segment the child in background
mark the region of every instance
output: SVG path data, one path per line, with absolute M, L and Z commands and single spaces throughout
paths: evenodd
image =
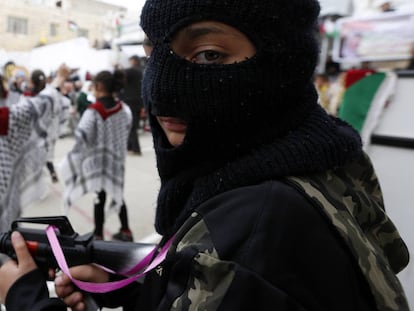
M 54 164 L 53 162 L 54 156 L 55 145 L 58 138 L 60 124 L 63 117 L 62 113 L 63 111 L 62 107 L 69 104 L 69 99 L 61 95 L 58 100 L 54 100 L 51 111 L 51 121 L 48 127 L 48 136 L 46 147 L 48 152 L 46 166 L 49 172 L 51 179 L 53 183 L 57 183 L 58 179 Z M 28 84 L 28 86 L 23 94 L 24 96 L 29 97 L 34 97 L 39 96 L 39 93 L 46 87 L 47 83 L 47 78 L 45 74 L 42 70 L 37 69 L 32 72 Z
M 103 230 L 106 196 L 110 195 L 112 199 L 111 207 L 117 208 L 122 229 L 112 237 L 115 239 L 129 241 L 133 240 L 131 231 L 128 224 L 127 208 L 123 199 L 124 175 L 128 135 L 131 125 L 131 113 L 129 108 L 118 99 L 117 95 L 124 85 L 124 76 L 122 71 L 116 71 L 112 73 L 108 71 L 102 71 L 95 76 L 93 81 L 94 93 L 96 102 L 88 106 L 81 118 L 75 133 L 76 143 L 63 162 L 61 172 L 65 185 L 64 202 L 67 209 L 79 197 L 89 192 L 97 192 L 97 198 L 94 205 L 95 227 L 94 233 L 96 239 L 103 239 Z

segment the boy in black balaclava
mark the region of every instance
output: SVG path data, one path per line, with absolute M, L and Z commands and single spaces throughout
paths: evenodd
M 319 6 L 316 0 L 147 0 L 141 16 L 141 25 L 153 45 L 143 84 L 144 100 L 151 124 L 161 184 L 155 222 L 156 229 L 163 237 L 160 246 L 173 237 L 166 259 L 140 283 L 104 296 L 96 297 L 100 306 L 123 306 L 128 310 L 267 310 L 295 311 L 408 310 L 404 292 L 395 274 L 408 264 L 408 252 L 395 227 L 384 212 L 380 188 L 369 159 L 362 151 L 360 137 L 351 127 L 335 118 L 329 117 L 317 103 L 317 96 L 312 80 L 318 54 L 318 47 L 314 32 Z M 69 277 L 65 275 L 56 279 L 56 292 L 70 306 L 83 311 L 82 297 L 73 289 Z M 112 278 L 92 265 L 72 270 L 74 277 L 86 277 L 90 281 L 101 282 Z

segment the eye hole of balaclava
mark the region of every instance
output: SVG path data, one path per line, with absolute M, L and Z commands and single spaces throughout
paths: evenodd
M 216 21 L 200 21 L 188 25 L 175 32 L 171 39 L 170 44 L 171 50 L 177 55 L 193 63 L 206 65 L 221 64 L 232 64 L 244 61 L 254 56 L 256 52 L 256 48 L 249 38 L 237 29 L 229 25 Z

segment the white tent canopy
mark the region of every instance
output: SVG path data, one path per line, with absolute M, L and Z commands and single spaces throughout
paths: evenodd
M 90 47 L 89 42 L 86 38 L 76 38 L 71 40 L 36 48 L 29 52 L 4 52 L 0 53 L 0 65 L 4 65 L 8 61 L 13 61 L 17 64 L 25 67 L 29 70 L 40 69 L 49 74 L 57 69 L 63 63 L 67 64 L 70 68 L 78 68 L 81 75 L 88 71 L 93 74 L 103 70 L 112 70 L 116 64 L 127 65 L 127 58 L 124 53 L 112 50 L 97 50 Z
M 333 15 L 335 14 L 343 16 L 347 16 L 351 14 L 352 12 L 352 0 L 320 0 L 321 11 L 321 15 L 323 16 L 328 15 Z

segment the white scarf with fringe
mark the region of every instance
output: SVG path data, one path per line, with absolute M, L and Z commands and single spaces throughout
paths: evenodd
M 21 96 L 19 102 L 9 107 L 9 115 L 8 120 L 9 124 L 7 134 L 0 136 L 0 230 L 3 231 L 9 230 L 11 222 L 20 216 L 22 209 L 35 201 L 40 199 L 47 194 L 48 189 L 44 174 L 44 170 L 46 162 L 48 150 L 48 145 L 47 140 L 50 127 L 53 120 L 53 108 L 56 102 L 61 100 L 62 95 L 52 87 L 48 87 L 37 96 L 29 98 Z
M 130 109 L 124 103 L 118 102 L 118 111 L 111 113 L 110 109 L 104 111 L 108 114 L 104 118 L 98 110 L 93 108 L 98 104 L 91 105 L 83 114 L 75 133 L 76 142 L 73 148 L 59 165 L 60 176 L 64 182 L 65 188 L 63 196 L 64 202 L 64 208 L 66 213 L 78 198 L 88 193 L 104 190 L 107 194 L 111 196 L 114 208 L 118 211 L 122 204 L 123 198 L 125 168 L 125 164 L 127 149 L 127 142 L 132 120 Z

